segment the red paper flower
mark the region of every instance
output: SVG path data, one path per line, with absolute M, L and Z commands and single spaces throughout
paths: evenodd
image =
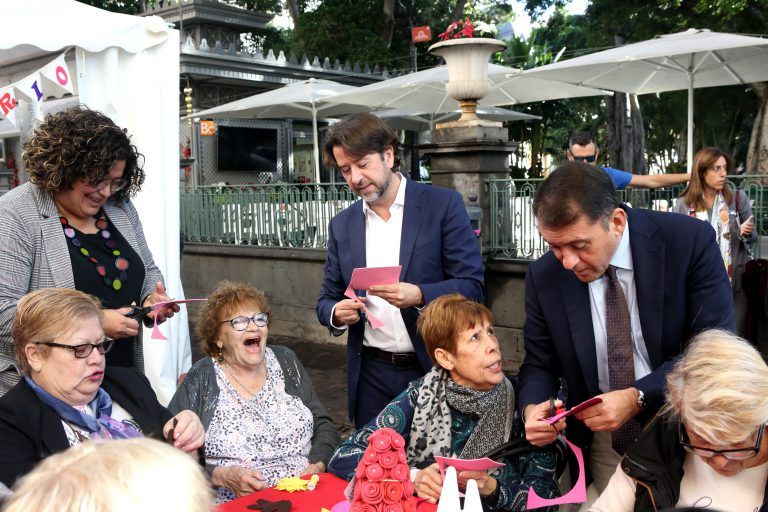
M 380 503 L 383 499 L 383 494 L 380 485 L 376 483 L 372 482 L 364 482 L 360 483 L 361 489 L 362 502 L 373 505 Z
M 415 490 L 413 485 L 409 478 L 408 480 L 403 481 L 403 491 L 405 496 L 413 496 Z
M 382 452 L 389 450 L 391 445 L 391 439 L 389 433 L 383 431 L 379 431 L 373 440 L 373 446 L 377 451 Z
M 396 432 L 395 431 L 391 437 L 391 442 L 393 447 L 397 449 L 404 449 L 406 444 L 404 439 L 401 435 Z
M 357 502 L 361 500 L 362 493 L 361 488 L 360 481 L 358 480 L 355 485 L 354 487 L 353 494 L 353 500 Z
M 402 483 L 398 482 L 385 482 L 383 487 L 384 499 L 385 503 L 398 503 L 403 497 L 404 492 L 403 488 Z
M 409 469 L 407 465 L 402 463 L 398 463 L 391 469 L 390 474 L 393 479 L 401 482 L 409 480 L 410 474 Z
M 362 460 L 361 460 L 358 465 L 355 472 L 355 476 L 358 480 L 362 479 L 365 475 L 365 469 L 366 465 L 364 461 Z
M 403 510 L 402 506 L 398 503 L 385 503 L 382 508 L 382 512 L 403 512 Z
M 407 464 L 407 457 L 404 451 L 405 450 L 399 450 L 398 453 L 398 458 L 401 463 L 406 464 Z
M 379 460 L 379 464 L 384 468 L 390 469 L 394 467 L 399 461 L 398 457 L 395 453 L 391 452 L 384 452 L 380 454 Z
M 378 512 L 376 506 L 371 504 L 361 503 L 358 508 L 355 512 Z
M 378 458 L 378 453 L 373 446 L 369 445 L 364 454 L 363 460 L 368 464 L 377 462 Z
M 370 465 L 365 469 L 365 475 L 370 481 L 374 481 L 376 482 L 382 480 L 384 477 L 384 471 L 382 467 L 378 463 L 374 463 Z

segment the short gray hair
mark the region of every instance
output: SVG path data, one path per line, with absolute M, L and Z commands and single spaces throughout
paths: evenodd
M 730 445 L 743 442 L 761 426 L 768 422 L 768 367 L 759 352 L 747 341 L 727 331 L 714 329 L 702 332 L 692 339 L 684 354 L 677 362 L 667 377 L 666 403 L 661 411 L 668 419 L 681 421 L 703 439 L 714 445 Z

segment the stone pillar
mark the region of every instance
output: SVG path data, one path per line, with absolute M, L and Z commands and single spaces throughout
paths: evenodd
M 490 202 L 488 190 L 485 181 L 491 179 L 505 179 L 509 177 L 508 157 L 517 147 L 517 142 L 509 142 L 507 129 L 500 126 L 487 126 L 474 124 L 469 126 L 454 126 L 439 128 L 431 132 L 432 142 L 418 146 L 420 151 L 431 156 L 431 181 L 433 185 L 454 189 L 460 193 L 466 206 L 480 206 L 482 211 L 481 234 L 480 240 L 483 254 L 487 254 L 490 247 Z M 482 123 L 492 125 L 499 123 Z

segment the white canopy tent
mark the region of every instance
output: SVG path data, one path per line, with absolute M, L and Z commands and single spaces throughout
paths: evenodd
M 145 158 L 146 181 L 134 201 L 142 220 L 144 231 L 155 261 L 164 275 L 169 296 L 183 297 L 180 275 L 179 206 L 179 118 L 178 114 L 179 34 L 158 17 L 138 17 L 107 12 L 72 0 L 0 0 L 5 17 L 0 37 L 0 88 L 18 81 L 68 49 L 67 62 L 72 77 L 76 77 L 75 90 L 78 102 L 103 112 L 128 131 L 134 143 Z M 175 390 L 178 376 L 189 368 L 191 359 L 186 311 L 182 306 L 182 312 L 162 327 L 169 341 L 151 340 L 149 330 L 144 335 L 145 371 L 161 401 L 167 403 Z
M 460 118 L 461 114 L 460 110 L 442 114 L 425 114 L 421 112 L 404 109 L 390 109 L 392 110 L 374 111 L 373 113 L 394 129 L 421 131 L 434 129 L 434 125 L 439 122 L 453 121 Z M 478 106 L 476 110 L 479 117 L 486 120 L 503 122 L 508 121 L 523 121 L 540 120 L 542 117 L 512 110 L 496 107 Z
M 745 84 L 768 80 L 768 39 L 706 30 L 690 29 L 684 32 L 658 36 L 652 39 L 622 46 L 528 70 L 530 76 L 558 80 L 581 86 L 599 87 L 624 93 L 643 94 L 688 89 L 688 107 L 687 164 L 690 172 L 693 155 L 693 88 Z

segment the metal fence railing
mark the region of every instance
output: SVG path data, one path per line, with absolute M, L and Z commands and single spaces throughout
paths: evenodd
M 532 202 L 543 179 L 489 180 L 487 183 L 490 201 L 490 236 L 491 254 L 494 259 L 521 259 L 530 260 L 538 258 L 549 249 L 537 231 L 532 212 Z M 761 175 L 728 176 L 731 185 L 744 191 L 751 202 L 756 228 L 759 235 L 768 237 L 768 177 Z M 682 185 L 676 187 L 653 189 L 632 189 L 620 191 L 621 200 L 637 208 L 650 208 L 660 211 L 669 211 L 684 188 Z M 757 257 L 760 252 L 760 243 L 753 248 Z
M 191 242 L 256 245 L 278 247 L 307 248 L 326 247 L 328 235 L 328 225 L 331 218 L 357 199 L 346 185 L 314 184 L 266 184 L 234 187 L 230 186 L 213 186 L 182 190 L 180 195 L 181 229 L 185 240 Z

